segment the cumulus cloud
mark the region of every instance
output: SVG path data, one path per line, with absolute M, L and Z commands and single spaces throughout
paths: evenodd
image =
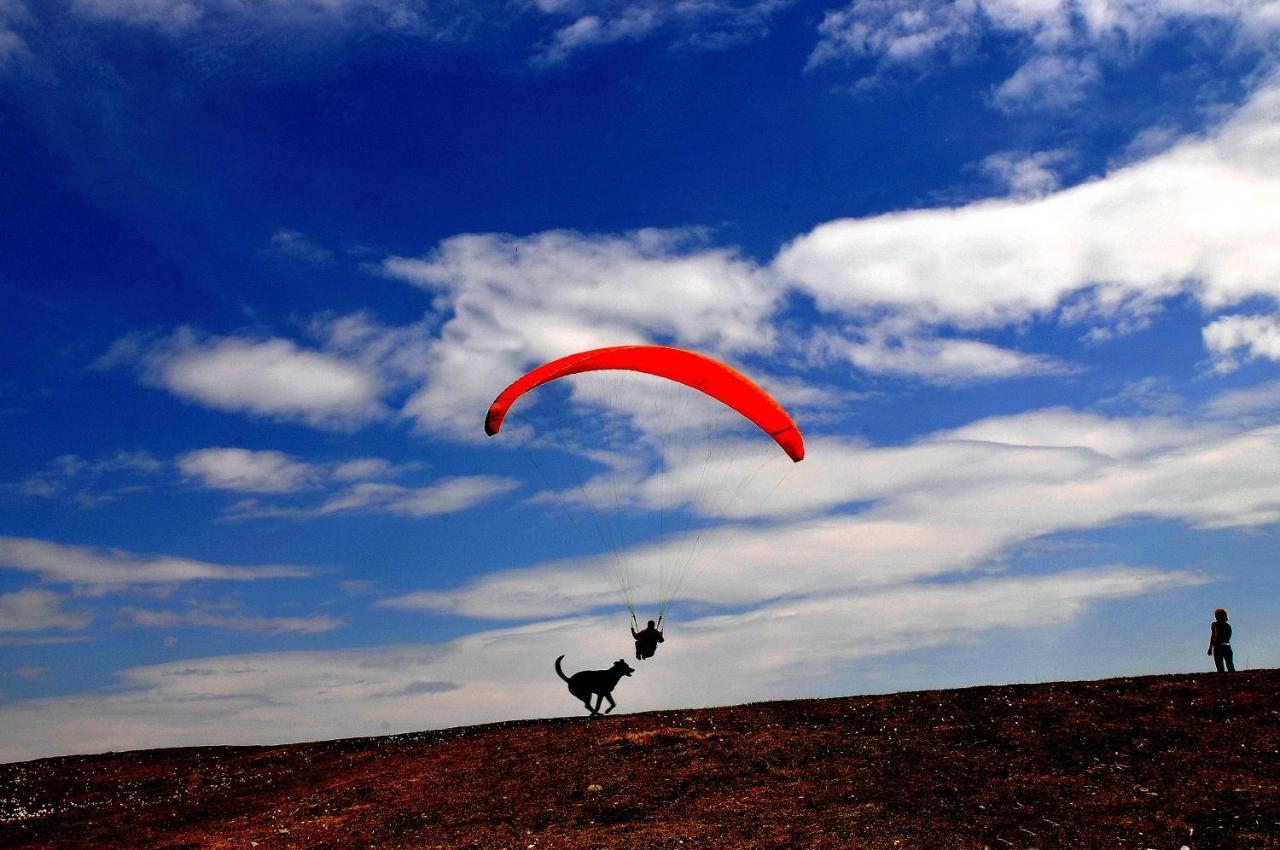
M 310 576 L 311 571 L 302 567 L 279 565 L 251 566 L 227 566 L 174 556 L 138 556 L 119 550 L 72 546 L 35 539 L 5 536 L 0 538 L 0 567 L 35 573 L 46 582 L 94 586 L 122 586 L 207 580 L 242 581 Z
M 38 588 L 28 588 L 18 591 L 0 595 L 0 632 L 32 632 L 56 629 L 74 631 L 87 627 L 93 620 L 92 612 L 85 610 L 68 610 L 63 608 L 64 596 L 49 590 Z
M 1035 152 L 1017 151 L 1007 151 L 995 153 L 984 158 L 980 166 L 982 171 L 994 180 L 1006 193 L 1019 197 L 1038 197 L 1057 190 L 1060 185 L 1059 169 L 1075 162 L 1076 154 L 1068 149 L 1061 148 Z
M 280 452 L 271 450 L 253 451 L 237 448 L 218 448 L 204 449 L 187 453 L 177 459 L 178 466 L 184 475 L 197 479 L 206 487 L 244 492 L 275 493 L 291 492 L 307 487 L 317 478 L 319 471 L 313 465 L 296 461 Z
M 1233 371 L 1244 361 L 1263 359 L 1280 362 L 1280 322 L 1275 315 L 1231 315 L 1219 318 L 1203 328 L 1202 334 L 1206 348 L 1212 357 L 1214 371 L 1223 374 Z
M 1085 99 L 1088 88 L 1102 76 L 1097 64 L 1092 58 L 1054 55 L 1034 57 L 997 87 L 993 94 L 995 106 L 1007 111 L 1029 108 L 1061 109 L 1076 105 Z
M 207 743 L 259 744 L 334 738 L 571 713 L 577 709 L 549 671 L 549 661 L 569 647 L 596 647 L 593 653 L 566 659 L 568 670 L 592 665 L 612 651 L 622 656 L 631 648 L 613 618 L 579 618 L 480 632 L 445 643 L 337 651 L 245 654 L 182 661 L 123 670 L 121 690 L 0 705 L 0 760 L 22 759 L 65 753 L 69 744 L 82 752 Z M 646 674 L 648 686 L 618 693 L 627 711 L 865 690 L 857 662 L 889 653 L 968 640 L 984 635 L 1069 622 L 1094 605 L 1203 583 L 1195 574 L 1112 565 L 1043 576 L 917 586 L 780 603 L 746 613 L 689 620 L 679 626 L 680 651 Z M 706 669 L 752 669 L 752 676 L 707 677 Z
M 665 339 L 698 350 L 725 355 L 769 350 L 776 340 L 770 318 L 782 294 L 762 269 L 727 249 L 702 247 L 689 232 L 645 231 L 618 237 L 593 237 L 567 232 L 550 232 L 522 238 L 492 234 L 459 236 L 446 240 L 426 259 L 390 258 L 382 265 L 385 272 L 433 293 L 437 308 L 450 314 L 423 361 L 427 366 L 426 385 L 409 399 L 404 409 L 422 431 L 463 439 L 482 437 L 474 411 L 486 409 L 497 391 L 534 364 L 588 348 Z
M 1280 297 L 1280 237 L 1280 135 L 1280 84 L 1268 83 L 1210 133 L 1184 139 L 1148 159 L 1117 167 L 1102 177 L 1061 190 L 1055 168 L 1070 168 L 1071 151 L 1006 152 L 989 157 L 981 167 L 1013 194 L 954 207 L 922 209 L 827 222 L 793 240 L 765 267 L 707 243 L 703 233 L 644 231 L 617 237 L 551 232 L 522 237 L 475 233 L 446 240 L 424 259 L 388 258 L 381 270 L 431 292 L 443 325 L 387 329 L 358 314 L 330 322 L 326 346 L 420 386 L 403 408 L 423 432 L 454 438 L 479 439 L 471 411 L 483 409 L 499 389 L 530 366 L 576 350 L 611 344 L 659 341 L 694 347 L 751 369 L 752 357 L 779 358 L 779 320 L 791 291 L 810 295 L 831 324 L 843 323 L 841 330 L 789 350 L 799 366 L 805 356 L 836 356 L 865 371 L 948 382 L 1068 373 L 1073 365 L 1043 354 L 1009 349 L 966 335 L 1043 320 L 1086 325 L 1085 340 L 1097 342 L 1147 326 L 1168 298 L 1188 294 L 1212 312 L 1258 297 Z
M 285 420 L 299 420 L 318 427 L 346 429 L 388 414 L 380 399 L 384 386 L 375 370 L 332 354 L 299 348 L 293 341 L 277 338 L 205 337 L 190 328 L 181 328 L 169 336 L 153 342 L 134 335 L 120 339 L 95 365 L 100 369 L 126 364 L 135 366 L 143 383 L 167 390 L 180 398 L 209 407 Z
M 802 290 L 813 295 L 822 309 L 854 316 L 888 310 L 902 321 L 973 328 L 994 327 L 1057 315 L 1069 320 L 1116 318 L 1176 294 L 1190 293 L 1208 309 L 1220 309 L 1257 296 L 1276 298 L 1280 291 L 1280 197 L 1280 86 L 1270 85 L 1260 90 L 1232 117 L 1208 137 L 1188 139 L 1156 157 L 1114 171 L 1102 178 L 1037 198 L 988 200 L 953 208 L 919 210 L 829 222 L 794 240 L 777 256 L 773 267 Z

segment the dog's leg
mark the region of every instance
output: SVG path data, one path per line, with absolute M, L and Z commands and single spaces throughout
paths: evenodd
M 605 714 L 609 713 L 616 707 L 616 703 L 610 694 L 604 694 L 603 697 L 608 700 L 610 704 L 608 709 L 606 709 Z

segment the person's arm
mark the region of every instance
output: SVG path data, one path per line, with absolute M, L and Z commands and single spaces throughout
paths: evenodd
M 633 627 L 630 630 L 634 640 L 639 638 L 639 636 Z
M 656 641 L 660 643 L 664 641 L 664 636 L 660 630 L 656 632 Z
M 1211 625 L 1211 630 L 1209 646 L 1206 654 L 1212 654 L 1213 650 L 1217 643 L 1217 639 L 1218 631 L 1217 624 L 1216 622 Z

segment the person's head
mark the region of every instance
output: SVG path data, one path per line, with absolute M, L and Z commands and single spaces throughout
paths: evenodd
M 654 628 L 655 626 L 655 621 L 653 620 L 649 620 L 647 626 L 649 628 Z
M 1224 622 L 1228 620 L 1228 614 L 1225 608 L 1217 608 L 1214 613 L 1215 619 L 1220 622 Z

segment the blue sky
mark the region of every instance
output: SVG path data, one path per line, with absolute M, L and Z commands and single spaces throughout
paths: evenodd
M 0 0 L 0 703 L 0 758 L 150 746 L 326 738 L 574 712 L 549 664 L 599 668 L 630 651 L 625 610 L 601 558 L 626 557 L 637 596 L 648 602 L 687 522 L 707 540 L 672 610 L 666 647 L 618 692 L 623 710 L 928 687 L 1202 669 L 1212 608 L 1229 608 L 1246 666 L 1275 666 L 1280 590 L 1273 563 L 1280 517 L 1280 81 L 1275 72 L 1278 2 L 870 2 L 542 0 L 503 3 Z M 486 404 L 525 368 L 580 349 L 641 341 L 690 347 L 742 368 L 790 409 L 806 436 L 809 457 L 781 478 L 744 479 L 768 443 L 696 403 L 680 417 L 650 413 L 656 387 L 640 381 L 619 394 L 584 381 L 518 408 L 497 440 L 480 429 Z M 564 423 L 602 416 L 628 438 L 604 453 Z M 613 550 L 584 529 L 608 500 L 629 536 Z M 707 470 L 745 484 L 731 504 L 699 494 Z M 709 442 L 726 456 L 695 463 Z

